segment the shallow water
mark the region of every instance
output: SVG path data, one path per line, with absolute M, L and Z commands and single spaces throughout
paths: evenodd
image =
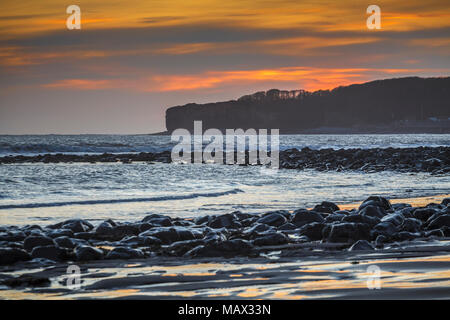
M 49 223 L 75 217 L 93 220 L 103 220 L 109 218 L 128 221 L 141 218 L 147 213 L 159 213 L 183 217 L 189 217 L 207 214 L 218 214 L 238 210 L 255 213 L 278 209 L 294 209 L 313 206 L 319 202 L 326 200 L 341 203 L 358 202 L 373 194 L 394 198 L 407 198 L 450 193 L 450 175 L 431 175 L 427 173 L 401 173 L 388 171 L 376 173 L 346 172 L 320 172 L 312 170 L 265 170 L 259 167 L 230 166 L 213 164 L 204 165 L 186 164 L 188 165 L 134 163 L 130 164 L 114 163 L 91 164 L 87 163 L 63 164 L 39 164 L 24 164 L 0 165 L 0 225 L 9 224 Z M 0 154 L 33 154 L 45 152 L 82 153 L 156 151 L 169 150 L 172 145 L 169 136 L 128 135 L 78 135 L 72 136 L 48 135 L 44 136 L 0 136 Z M 423 134 L 419 135 L 293 135 L 280 137 L 281 149 L 296 147 L 326 148 L 385 147 L 450 146 L 450 135 Z
M 264 170 L 259 167 L 228 166 L 215 164 L 201 165 L 190 164 L 184 165 L 158 163 L 153 165 L 142 163 L 131 164 L 21 164 L 0 166 L 0 224 L 14 224 L 18 225 L 58 221 L 75 217 L 93 220 L 103 220 L 108 218 L 130 221 L 140 219 L 147 213 L 158 213 L 182 217 L 192 217 L 200 215 L 225 213 L 237 210 L 254 213 L 278 209 L 290 210 L 302 207 L 310 207 L 323 200 L 334 201 L 338 203 L 350 203 L 360 201 L 373 194 L 381 195 L 391 198 L 405 198 L 450 193 L 450 176 L 434 176 L 427 173 L 414 173 L 408 174 L 385 171 L 377 173 L 345 172 L 320 172 L 313 170 Z

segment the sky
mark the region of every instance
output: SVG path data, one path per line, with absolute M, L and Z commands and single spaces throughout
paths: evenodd
M 193 102 L 202 103 L 235 99 L 243 95 L 274 88 L 287 90 L 304 89 L 311 91 L 379 79 L 409 76 L 450 76 L 450 4 L 449 0 L 388 0 L 369 2 L 364 1 L 238 0 L 130 0 L 124 1 L 84 0 L 80 1 L 42 0 L 0 0 L 0 134 L 26 134 L 151 133 L 165 130 L 165 110 L 169 107 Z M 81 10 L 81 29 L 68 30 L 66 7 L 77 4 Z M 381 8 L 381 29 L 367 29 L 367 9 L 373 3 Z

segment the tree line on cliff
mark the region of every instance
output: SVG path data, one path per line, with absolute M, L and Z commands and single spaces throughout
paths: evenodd
M 194 120 L 202 120 L 204 129 L 211 128 L 223 129 L 228 128 L 278 128 L 283 132 L 292 132 L 322 127 L 345 127 L 386 125 L 391 123 L 420 121 L 432 118 L 447 120 L 450 116 L 450 77 L 429 78 L 409 77 L 371 81 L 366 83 L 343 86 L 330 90 L 321 90 L 310 92 L 303 90 L 286 91 L 274 89 L 267 91 L 244 96 L 236 100 L 203 104 L 192 103 L 181 106 L 170 107 L 166 112 L 166 125 L 168 133 L 180 127 L 192 130 Z

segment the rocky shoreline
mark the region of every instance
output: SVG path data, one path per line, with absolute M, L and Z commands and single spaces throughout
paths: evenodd
M 116 222 L 110 219 L 95 225 L 85 220 L 73 219 L 46 226 L 32 225 L 22 226 L 0 226 L 0 265 L 14 269 L 14 265 L 26 262 L 38 266 L 44 263 L 55 262 L 84 262 L 88 261 L 142 259 L 161 257 L 179 257 L 186 261 L 192 258 L 219 257 L 245 257 L 256 258 L 274 251 L 279 251 L 281 255 L 287 256 L 296 250 L 317 254 L 329 252 L 352 251 L 376 251 L 385 248 L 395 248 L 399 242 L 448 240 L 450 236 L 450 198 L 446 198 L 440 203 L 431 203 L 423 207 L 413 207 L 408 204 L 391 204 L 386 198 L 373 196 L 365 200 L 358 208 L 350 210 L 341 210 L 335 203 L 323 202 L 311 209 L 299 209 L 292 211 L 279 210 L 260 214 L 253 214 L 234 212 L 227 214 L 202 216 L 191 219 L 175 218 L 158 214 L 147 215 L 141 221 L 129 222 Z M 40 281 L 12 278 L 0 282 L 8 286 L 22 285 L 24 280 L 30 286 L 41 285 Z
M 285 169 L 313 169 L 321 171 L 344 171 L 351 170 L 367 172 L 375 172 L 387 170 L 405 172 L 429 172 L 433 174 L 445 174 L 450 172 L 450 147 L 385 148 L 359 149 L 327 149 L 315 150 L 305 147 L 300 150 L 293 148 L 279 152 L 279 167 Z M 0 157 L 0 164 L 45 163 L 122 163 L 142 162 L 153 163 L 155 162 L 171 163 L 171 155 L 169 151 L 155 153 L 137 153 L 115 154 L 106 153 L 100 154 L 86 154 L 82 155 L 72 154 L 44 154 L 32 156 L 21 155 Z M 249 156 L 246 152 L 246 161 L 243 165 L 249 165 Z M 191 154 L 192 162 L 195 154 Z

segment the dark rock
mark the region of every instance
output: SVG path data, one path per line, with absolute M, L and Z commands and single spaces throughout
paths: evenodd
M 282 225 L 278 228 L 278 230 L 283 231 L 288 231 L 293 230 L 297 228 L 294 224 L 290 223 L 286 223 Z
M 340 222 L 342 221 L 344 217 L 349 216 L 346 214 L 340 213 L 336 213 L 330 214 L 325 218 L 325 222 L 327 223 Z
M 19 241 L 23 241 L 26 237 L 25 233 L 21 231 L 6 231 L 8 232 L 4 232 L 0 233 L 0 241 L 13 242 Z
M 375 226 L 374 227 L 372 231 L 374 235 L 374 236 L 383 235 L 389 238 L 393 236 L 397 231 L 397 229 L 392 223 L 388 222 L 381 222 Z
M 441 203 L 443 206 L 449 206 L 450 202 L 450 198 L 444 198 Z
M 59 223 L 47 226 L 48 228 L 53 229 L 62 229 L 60 228 L 68 229 L 72 230 L 74 233 L 79 232 L 84 232 L 92 230 L 94 228 L 92 224 L 87 221 L 80 219 L 70 219 Z
M 371 250 L 375 250 L 374 246 L 369 242 L 365 240 L 359 240 L 353 244 L 349 249 L 349 251 L 356 251 Z
M 38 258 L 43 258 L 55 261 L 60 260 L 63 254 L 63 251 L 59 248 L 54 245 L 49 245 L 47 246 L 40 246 L 34 247 L 32 251 L 31 252 L 31 256 L 33 259 Z
M 50 285 L 51 283 L 49 279 L 48 278 L 34 275 L 27 274 L 23 274 L 18 277 L 16 277 L 9 279 L 4 280 L 2 283 L 3 284 L 10 287 L 46 287 Z
M 161 240 L 155 237 L 151 236 L 128 236 L 119 241 L 121 242 L 120 243 L 132 246 L 159 246 L 163 243 L 162 242 Z
M 359 212 L 359 214 L 366 216 L 380 218 L 380 219 L 384 217 L 386 215 L 386 211 L 380 206 L 368 205 L 362 208 Z
M 434 219 L 428 224 L 427 229 L 430 230 L 436 229 L 444 227 L 450 227 L 450 214 L 445 214 L 439 216 Z
M 93 239 L 93 238 L 95 234 L 91 232 L 80 232 L 78 233 L 74 233 L 73 237 L 78 239 L 87 240 Z
M 389 240 L 388 239 L 386 236 L 382 235 L 378 235 L 376 238 L 375 242 L 375 246 L 378 248 L 382 248 L 384 244 L 385 243 Z
M 430 237 L 432 236 L 437 237 L 441 238 L 439 237 L 445 237 L 445 236 L 442 230 L 440 229 L 436 229 L 432 230 L 425 232 L 424 236 L 426 237 Z
M 28 236 L 24 241 L 24 249 L 28 251 L 30 251 L 35 247 L 42 246 L 55 245 L 55 243 L 52 238 L 44 236 Z
M 309 211 L 305 209 L 299 209 L 294 212 L 294 215 L 291 222 L 298 227 L 300 227 L 309 223 L 314 222 L 324 222 L 324 218 L 318 213 L 313 211 Z
M 413 213 L 414 218 L 424 221 L 428 220 L 430 217 L 436 213 L 437 213 L 437 210 L 430 208 L 417 208 Z
M 97 235 L 106 236 L 111 236 L 113 233 L 114 227 L 108 222 L 105 221 L 100 224 L 94 229 L 94 233 Z
M 131 259 L 135 259 L 144 258 L 144 254 L 141 250 L 137 249 L 133 249 L 124 247 L 117 247 L 107 253 L 106 259 L 125 259 L 123 260 Z
M 30 255 L 24 250 L 17 248 L 0 248 L 0 265 L 7 265 L 15 263 L 19 261 L 26 261 L 31 259 Z
M 359 240 L 370 240 L 370 226 L 366 224 L 362 223 L 339 223 L 325 226 L 323 230 L 323 235 L 325 239 L 326 237 L 328 242 L 353 242 Z
M 381 220 L 383 222 L 389 222 L 393 224 L 393 225 L 397 227 L 403 224 L 405 217 L 400 213 L 395 213 L 384 216 Z
M 419 232 L 422 225 L 422 223 L 420 220 L 413 218 L 406 218 L 400 228 L 403 231 L 405 231 L 413 233 Z
M 259 237 L 253 240 L 253 244 L 257 246 L 271 246 L 284 244 L 288 243 L 288 237 L 282 233 L 277 232 L 273 232 L 273 233 L 266 234 Z
M 406 231 L 402 231 L 395 234 L 394 239 L 399 241 L 412 240 L 416 238 L 420 237 L 420 233 L 415 233 Z
M 359 210 L 360 211 L 366 207 L 369 206 L 374 206 L 382 208 L 385 211 L 392 210 L 392 207 L 390 203 L 386 198 L 378 196 L 370 196 L 370 197 L 363 201 L 364 202 L 360 205 Z
M 242 224 L 238 221 L 237 217 L 233 214 L 225 214 L 215 217 L 208 225 L 209 227 L 217 229 L 220 228 L 234 229 L 241 228 Z
M 339 211 L 340 209 L 337 205 L 331 202 L 325 201 L 324 200 L 321 204 L 317 205 L 313 208 L 313 211 L 317 212 L 326 213 L 332 213 L 336 211 Z
M 47 233 L 47 237 L 48 236 L 52 238 L 65 237 L 73 237 L 74 233 L 72 230 L 68 229 L 55 229 L 57 230 L 53 230 Z
M 142 222 L 149 223 L 156 226 L 166 227 L 171 226 L 173 225 L 170 217 L 158 214 L 151 214 L 149 215 L 148 215 L 142 219 Z
M 380 220 L 378 217 L 374 217 L 366 215 L 361 215 L 356 214 L 352 215 L 348 215 L 343 217 L 342 222 L 346 222 L 363 223 L 367 224 L 372 227 L 380 222 Z
M 259 223 L 265 224 L 273 226 L 278 227 L 286 223 L 288 221 L 287 220 L 284 215 L 274 212 L 275 213 L 270 213 L 266 214 L 262 217 L 257 220 L 258 224 Z
M 97 248 L 92 247 L 88 246 L 80 246 L 75 249 L 75 254 L 78 261 L 80 261 L 99 260 L 103 258 L 103 251 Z
M 212 242 L 205 245 L 198 246 L 189 251 L 185 254 L 186 256 L 201 257 L 219 257 L 221 256 L 226 257 L 230 257 L 241 255 L 248 255 L 253 252 L 253 248 L 252 244 L 248 241 L 240 239 L 234 239 L 232 240 L 228 240 L 221 242 Z
M 54 241 L 57 245 L 58 247 L 65 248 L 73 249 L 77 246 L 76 245 L 69 237 L 65 236 L 60 236 L 62 237 L 55 238 Z
M 303 235 L 308 237 L 309 239 L 313 241 L 320 240 L 322 239 L 322 231 L 326 224 L 317 222 L 313 222 L 302 226 L 299 230 L 298 233 L 301 237 Z
M 201 217 L 195 218 L 194 221 L 196 225 L 200 225 L 207 224 L 214 218 L 210 216 L 203 216 Z
M 198 240 L 192 240 L 182 241 L 176 242 L 172 244 L 165 249 L 170 255 L 178 256 L 182 256 L 188 252 L 190 250 L 198 246 L 203 245 L 206 243 L 202 240 L 196 239 Z
M 189 240 L 193 240 L 202 236 L 202 234 L 196 230 L 183 227 L 174 226 L 170 227 L 156 227 L 139 234 L 139 236 L 149 236 L 157 238 L 161 240 L 163 244 L 168 244 L 179 241 Z

